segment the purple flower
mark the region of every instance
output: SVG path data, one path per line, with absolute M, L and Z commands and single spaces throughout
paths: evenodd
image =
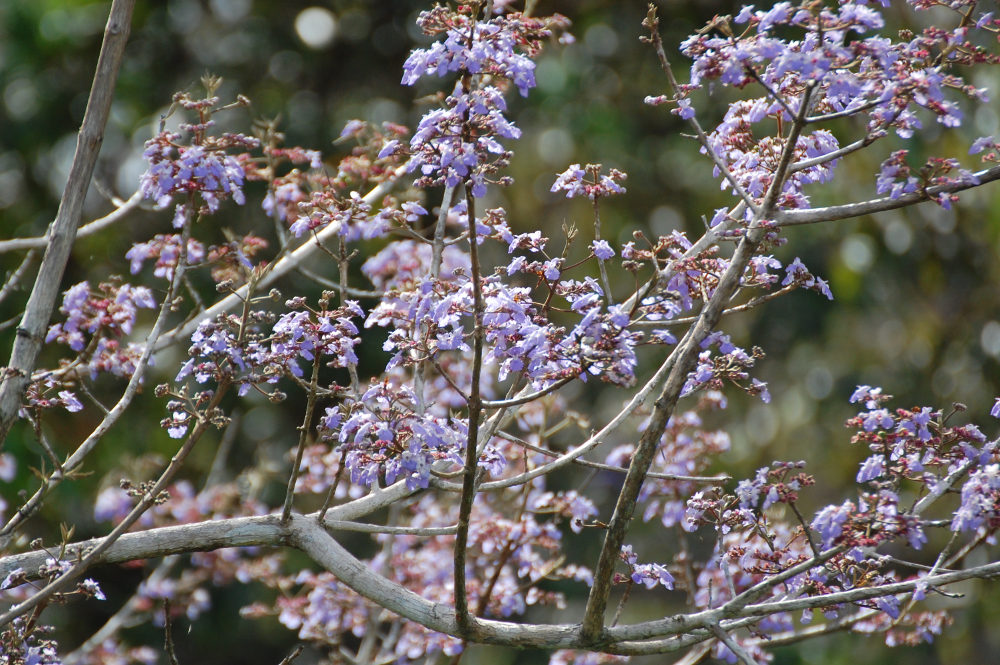
M 857 483 L 868 482 L 881 476 L 884 472 L 884 456 L 880 454 L 875 454 L 866 459 L 862 464 L 856 478 Z
M 61 399 L 66 410 L 70 412 L 78 412 L 83 409 L 83 405 L 75 395 L 73 392 L 63 390 L 65 391 L 59 391 L 58 395 Z
M 998 514 L 998 501 L 1000 501 L 1000 464 L 994 463 L 974 470 L 962 486 L 960 504 L 956 510 L 950 527 L 952 531 L 973 531 L 983 526 L 987 518 L 995 518 Z
M 559 174 L 556 180 L 550 189 L 553 193 L 565 190 L 567 198 L 572 198 L 579 195 L 586 195 L 586 190 L 584 186 L 584 181 L 585 171 L 581 168 L 579 163 L 572 164 L 563 172 Z
M 997 146 L 992 136 L 984 136 L 975 140 L 968 151 L 970 155 L 980 153 L 988 149 L 992 149 Z
M 341 132 L 339 138 L 351 137 L 356 136 L 362 132 L 367 127 L 367 123 L 364 121 L 356 119 L 352 119 L 347 122 Z
M 607 260 L 613 258 L 615 254 L 613 249 L 610 246 L 607 241 L 602 239 L 593 241 L 591 245 L 591 250 L 598 259 L 603 260 Z
M 879 428 L 886 430 L 893 426 L 894 420 L 887 409 L 877 409 L 861 414 L 863 427 L 865 431 L 872 432 Z
M 855 508 L 854 504 L 848 501 L 839 506 L 829 505 L 818 512 L 811 525 L 814 530 L 820 535 L 823 549 L 831 547 L 834 543 L 843 533 L 843 527 Z
M 737 24 L 741 24 L 750 21 L 753 16 L 754 9 L 754 5 L 744 5 L 740 11 L 733 19 Z
M 928 428 L 933 413 L 930 407 L 924 407 L 918 411 L 913 412 L 910 417 L 900 421 L 899 429 L 910 433 L 919 437 L 921 441 L 927 442 L 932 436 Z
M 756 378 L 752 378 L 751 386 L 750 390 L 752 394 L 757 394 L 764 403 L 770 403 L 771 399 L 771 395 L 769 391 L 767 382 L 762 382 Z
M 906 164 L 905 160 L 908 150 L 898 150 L 882 163 L 876 185 L 876 191 L 880 194 L 888 193 L 891 199 L 897 199 L 904 194 L 915 192 L 920 184 L 917 178 L 911 175 L 910 167 Z
M 387 141 L 377 155 L 377 159 L 383 159 L 397 152 L 401 144 L 398 139 L 394 139 Z
M 877 607 L 888 615 L 893 619 L 897 619 L 900 615 L 900 600 L 895 596 L 890 595 L 877 598 L 875 601 Z
M 996 418 L 1000 418 L 1000 397 L 997 397 L 993 406 L 990 411 L 990 415 Z
M 611 169 L 607 175 L 600 175 L 601 165 L 588 165 L 584 170 L 578 163 L 571 165 L 559 175 L 549 191 L 554 192 L 565 191 L 567 199 L 577 196 L 586 196 L 594 200 L 599 197 L 625 193 L 626 189 L 620 184 L 627 177 L 625 173 L 617 169 Z M 592 181 L 586 178 L 589 172 L 592 176 Z
M 89 577 L 79 584 L 79 588 L 86 596 L 95 598 L 98 600 L 106 600 L 106 598 L 98 583 Z
M 693 118 L 695 115 L 695 109 L 692 107 L 690 99 L 684 98 L 677 101 L 678 108 L 671 110 L 671 113 L 678 115 L 683 119 L 687 120 Z

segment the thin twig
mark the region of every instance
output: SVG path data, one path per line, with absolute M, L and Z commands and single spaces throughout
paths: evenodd
M 759 211 L 756 202 L 744 189 L 732 174 L 722 158 L 716 153 L 696 117 L 692 116 L 688 121 L 694 130 L 700 144 L 723 176 L 740 198 L 756 216 Z M 680 87 L 673 73 L 666 55 L 658 28 L 659 22 L 655 5 L 650 2 L 648 15 L 642 23 L 650 32 L 649 40 L 653 45 L 661 67 L 667 77 L 672 93 L 675 97 L 679 94 Z
M 364 290 L 351 287 L 342 286 L 341 283 L 335 282 L 316 273 L 301 265 L 296 267 L 296 271 L 326 289 L 340 292 L 341 290 L 348 296 L 355 298 L 381 298 L 385 296 L 385 292 L 372 290 Z
M 116 404 L 107 412 L 102 420 L 76 449 L 49 477 L 35 493 L 10 519 L 0 530 L 0 538 L 8 537 L 28 517 L 40 506 L 45 495 L 80 466 L 86 457 L 121 417 L 130 405 L 142 384 L 143 377 L 148 366 L 157 340 L 166 327 L 174 297 L 185 275 L 187 258 L 187 240 L 190 235 L 190 224 L 186 224 L 182 232 L 182 241 L 181 252 L 170 283 L 153 325 L 147 337 L 143 350 L 135 364 L 135 368 L 124 391 Z
M 716 623 L 711 623 L 709 628 L 730 650 L 744 665 L 758 665 L 757 661 L 723 629 Z
M 694 476 L 648 472 L 646 477 L 657 479 L 675 481 L 684 481 L 714 484 L 722 484 L 732 479 L 729 475 L 714 476 Z M 515 443 L 531 451 L 551 457 L 559 457 L 560 453 L 538 446 L 506 432 L 499 431 L 498 436 Z M 575 458 L 574 463 L 581 466 L 620 473 L 627 473 L 627 468 L 590 461 L 582 458 Z
M 88 660 L 92 651 L 98 648 L 108 639 L 119 633 L 122 629 L 134 627 L 146 621 L 150 612 L 146 609 L 139 609 L 149 601 L 137 592 L 107 620 L 103 626 L 72 652 L 63 657 L 62 662 L 66 665 L 80 665 Z M 146 578 L 141 587 L 154 587 L 168 577 L 172 569 L 179 559 L 175 554 L 164 558 Z
M 113 211 L 102 217 L 80 227 L 76 234 L 76 238 L 86 237 L 99 231 L 124 218 L 127 214 L 137 207 L 142 200 L 141 191 L 136 191 L 130 198 L 123 202 L 118 203 Z M 0 254 L 12 251 L 27 249 L 44 249 L 48 244 L 48 235 L 29 238 L 19 238 L 0 241 Z
M 19 265 L 12 275 L 7 279 L 0 290 L 0 302 L 3 302 L 19 285 L 25 274 L 37 256 L 37 251 L 33 249 L 26 254 Z
M 171 665 L 179 665 L 176 655 L 172 631 L 171 604 L 169 598 L 164 598 L 164 647 Z
M 304 646 L 300 644 L 287 656 L 280 661 L 279 665 L 289 665 L 301 654 L 304 649 Z
M 295 491 L 295 486 L 299 473 L 305 447 L 308 440 L 314 410 L 317 398 L 318 381 L 322 358 L 321 349 L 316 349 L 314 355 L 313 369 L 310 381 L 310 388 L 307 392 L 307 402 L 304 416 L 300 428 L 298 445 L 287 485 L 282 511 L 282 522 L 286 522 L 291 514 L 292 507 Z

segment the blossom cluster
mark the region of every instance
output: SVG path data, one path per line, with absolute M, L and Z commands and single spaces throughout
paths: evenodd
M 528 55 L 538 51 L 537 41 L 551 34 L 551 27 L 540 20 L 517 16 L 501 15 L 482 21 L 461 13 L 452 13 L 442 6 L 421 14 L 418 23 L 427 34 L 445 33 L 444 41 L 435 41 L 430 48 L 414 50 L 404 64 L 403 85 L 414 85 L 422 76 L 456 73 L 464 75 L 445 100 L 443 108 L 431 110 L 421 119 L 408 147 L 411 157 L 407 169 L 420 174 L 416 184 L 424 187 L 444 184 L 453 187 L 467 180 L 475 197 L 485 195 L 488 177 L 507 165 L 511 155 L 497 139 L 519 139 L 521 131 L 503 115 L 507 109 L 502 88 L 503 80 L 510 81 L 524 97 L 536 84 L 534 73 L 535 63 Z M 404 149 L 398 140 L 391 140 L 383 148 L 378 157 L 386 157 Z M 486 76 L 494 82 L 474 89 L 470 82 L 471 75 Z
M 75 360 L 62 360 L 59 374 L 66 380 L 82 375 L 89 376 L 92 380 L 104 373 L 126 378 L 131 377 L 144 348 L 142 344 L 124 341 L 133 331 L 139 309 L 151 309 L 157 306 L 151 290 L 147 287 L 115 282 L 103 282 L 94 289 L 85 280 L 65 290 L 59 312 L 65 316 L 65 321 L 51 325 L 46 336 L 46 341 L 64 344 L 77 354 Z M 83 407 L 68 392 L 59 396 L 69 401 L 64 405 L 72 412 Z M 43 382 L 49 381 L 47 388 L 53 387 L 51 377 L 44 377 Z
M 161 208 L 169 205 L 175 194 L 187 194 L 191 199 L 195 193 L 200 196 L 207 214 L 217 211 L 222 200 L 232 198 L 238 205 L 245 202 L 243 191 L 244 173 L 239 161 L 233 156 L 221 152 L 222 148 L 207 148 L 201 145 L 184 146 L 178 143 L 182 135 L 172 132 L 163 132 L 148 141 L 143 155 L 149 164 L 149 170 L 143 175 L 141 191 L 144 197 L 152 200 Z M 174 225 L 177 229 L 183 226 L 186 215 L 199 211 L 189 209 L 187 203 L 180 203 L 175 208 Z M 241 137 L 237 144 L 243 147 L 256 147 L 256 139 Z
M 601 236 L 601 204 L 625 191 L 623 170 L 576 162 L 555 176 L 549 193 L 590 199 L 595 229 L 581 243 L 574 224 L 561 243 L 478 201 L 511 178 L 502 173 L 522 132 L 508 117 L 508 92 L 530 93 L 541 42 L 566 27 L 563 17 L 534 18 L 504 9 L 508 3 L 472 3 L 421 12 L 418 25 L 437 40 L 406 59 L 402 84 L 448 77 L 447 89 L 411 133 L 400 125 L 348 121 L 335 145 L 353 144 L 336 163 L 318 151 L 284 145 L 274 124 L 260 123 L 258 138 L 215 131 L 216 81 L 203 100 L 180 94 L 176 104 L 198 119 L 147 141 L 141 192 L 160 209 L 177 200 L 173 232 L 135 243 L 125 256 L 135 276 L 153 261 L 152 276 L 172 282 L 182 268 L 195 275 L 170 294 L 170 313 L 193 304 L 179 335 L 188 353 L 172 380 L 154 391 L 166 401 L 165 435 L 194 445 L 206 425 L 232 426 L 229 403 L 285 402 L 287 392 L 300 391 L 307 404 L 296 448 L 274 446 L 281 461 L 293 460 L 284 511 L 326 495 L 319 521 L 337 501 L 362 512 L 391 486 L 400 498 L 367 524 L 325 523 L 375 534 L 345 542 L 371 572 L 444 606 L 457 605 L 455 565 L 465 561 L 464 595 L 472 615 L 513 621 L 540 604 L 563 610 L 568 582 L 591 588 L 617 582 L 623 609 L 632 593 L 678 599 L 736 622 L 709 648 L 727 662 L 769 662 L 768 647 L 822 614 L 830 627 L 884 633 L 889 644 L 910 644 L 934 637 L 948 621 L 942 613 L 911 610 L 935 586 L 893 558 L 905 547 L 921 551 L 941 532 L 971 548 L 995 541 L 1000 524 L 1000 442 L 930 406 L 891 409 L 881 388 L 860 385 L 849 399 L 860 411 L 846 423 L 861 454 L 853 492 L 809 513 L 802 498 L 816 482 L 802 461 L 766 463 L 745 479 L 712 474 L 731 447 L 730 435 L 714 425 L 733 388 L 769 403 L 772 387 L 753 374 L 764 352 L 723 330 L 724 318 L 801 287 L 833 300 L 831 286 L 798 258 L 784 258 L 779 212 L 811 207 L 810 186 L 831 182 L 841 162 L 892 133 L 907 140 L 930 115 L 949 129 L 963 120 L 956 93 L 983 100 L 984 94 L 953 72 L 958 66 L 997 61 L 974 40 L 1000 26 L 990 15 L 964 14 L 958 29 L 931 28 L 893 40 L 872 34 L 886 23 L 875 3 L 843 1 L 834 5 L 783 2 L 718 18 L 682 45 L 692 62 L 690 83 L 648 100 L 693 123 L 722 183 L 738 200 L 705 216 L 706 244 L 677 231 L 618 244 Z M 243 617 L 274 616 L 302 639 L 353 661 L 354 644 L 374 663 L 459 657 L 470 635 L 446 635 L 377 607 L 331 571 L 294 570 L 281 553 L 230 548 L 191 554 L 190 566 L 177 574 L 153 571 L 130 601 L 131 610 L 162 624 L 176 615 L 195 620 L 211 607 L 210 586 L 261 581 L 275 596 L 244 608 Z M 68 289 L 45 341 L 68 346 L 79 358 L 38 375 L 26 394 L 24 410 L 42 441 L 42 408 L 84 409 L 71 386 L 104 372 L 130 377 L 144 347 L 132 342 L 139 309 L 156 307 L 153 290 L 112 279 L 94 289 L 85 281 Z M 245 469 L 237 482 L 198 489 L 192 481 L 177 481 L 137 520 L 137 530 L 270 514 L 264 501 L 279 465 L 270 460 Z M 883 159 L 875 185 L 877 195 L 930 199 L 947 208 L 957 200 L 953 189 L 983 182 L 956 158 L 931 157 L 915 169 L 902 148 Z M 227 232 L 221 243 L 192 218 L 215 214 L 227 200 L 243 206 L 245 182 L 259 181 L 273 238 Z M 614 540 L 609 498 L 638 474 L 643 479 L 624 512 L 676 535 L 659 551 Z M 22 621 L 0 633 L 1 653 L 26 662 L 57 662 L 56 649 Z M 95 519 L 120 524 L 154 482 L 105 484 L 95 504 Z M 703 133 L 691 101 L 699 88 L 753 89 L 758 96 L 734 101 L 715 128 Z M 600 533 L 614 566 L 598 581 L 574 547 Z M 320 297 L 263 290 L 293 271 L 325 288 Z M 631 387 L 646 381 L 604 427 L 604 388 Z M 110 640 L 83 656 L 96 662 L 147 658 Z M 559 651 L 550 662 L 621 662 L 618 656 Z M 861 117 L 862 138 L 847 143 L 835 119 Z M 968 152 L 996 162 L 998 144 L 984 136 Z M 29 593 L 23 569 L 0 584 L 11 595 Z M 601 395 L 593 414 L 571 407 L 582 391 Z M 765 606 L 791 599 L 813 604 L 801 615 Z M 72 565 L 54 556 L 39 574 L 51 580 Z M 98 583 L 86 579 L 73 593 L 103 599 Z M 741 615 L 740 594 L 750 591 L 761 612 Z M 224 307 L 203 303 L 204 284 L 214 285 Z M 572 485 L 574 466 L 590 467 L 587 481 Z M 643 363 L 649 357 L 664 365 L 654 381 Z M 946 549 L 934 568 L 949 569 L 957 560 Z M 389 192 L 398 177 L 421 189 Z M 334 269 L 338 282 L 312 273 L 316 266 Z M 432 187 L 446 189 L 438 209 Z M 912 0 L 918 10 L 937 3 Z
M 867 3 L 843 2 L 837 7 L 797 7 L 788 2 L 779 2 L 766 11 L 747 6 L 732 19 L 720 19 L 682 43 L 682 51 L 693 60 L 690 85 L 684 87 L 681 116 L 691 117 L 689 94 L 697 88 L 715 84 L 740 88 L 758 85 L 768 94 L 732 104 L 723 121 L 710 136 L 709 148 L 723 161 L 734 179 L 750 197 L 759 201 L 773 178 L 784 141 L 780 136 L 755 137 L 754 128 L 766 120 L 789 122 L 802 111 L 811 124 L 851 115 L 867 118 L 865 146 L 892 130 L 906 139 L 923 126 L 919 111 L 928 111 L 942 126 L 955 127 L 963 121 L 959 102 L 949 98 L 948 91 L 957 90 L 976 100 L 985 100 L 985 90 L 972 86 L 951 71 L 957 66 L 998 60 L 975 44 L 975 31 L 989 29 L 993 17 L 984 13 L 972 26 L 964 20 L 954 31 L 931 26 L 899 43 L 871 33 L 886 25 L 880 10 Z M 809 207 L 809 197 L 802 191 L 805 184 L 829 182 L 841 155 L 839 141 L 825 128 L 799 136 L 792 158 L 800 164 L 783 184 L 779 206 L 792 208 Z M 880 181 L 893 178 L 884 165 Z M 803 35 L 798 39 L 784 38 L 797 30 Z M 745 26 L 746 31 L 737 38 L 735 26 Z M 804 99 L 810 104 L 805 110 L 798 107 Z M 734 183 L 723 179 L 723 189 Z M 723 175 L 717 163 L 716 177 Z
M 258 310 L 249 312 L 248 320 L 233 316 L 203 321 L 192 336 L 188 352 L 189 358 L 181 367 L 174 381 L 180 383 L 192 377 L 197 384 L 237 385 L 239 396 L 245 396 L 253 389 L 266 393 L 272 399 L 279 401 L 284 397 L 279 391 L 266 389 L 284 377 L 301 378 L 305 374 L 299 362 L 318 363 L 325 361 L 326 366 L 343 368 L 356 365 L 358 361 L 353 349 L 359 342 L 358 329 L 351 319 L 364 314 L 356 302 L 350 301 L 338 308 L 328 308 L 328 299 L 324 297 L 318 310 L 308 308 L 303 298 L 288 300 L 288 306 L 293 310 L 277 316 Z M 185 434 L 195 415 L 195 405 L 186 402 L 187 393 L 182 389 L 168 406 L 171 416 L 162 422 L 172 438 L 179 438 Z M 203 391 L 197 399 L 203 401 L 207 393 Z

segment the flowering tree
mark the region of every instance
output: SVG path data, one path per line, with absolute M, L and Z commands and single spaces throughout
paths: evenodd
M 924 602 L 958 582 L 1000 574 L 991 549 L 1000 523 L 1000 450 L 976 425 L 960 422 L 961 406 L 896 408 L 880 387 L 859 386 L 850 399 L 859 411 L 847 424 L 868 454 L 844 499 L 807 514 L 798 499 L 819 481 L 802 461 L 776 461 L 745 480 L 708 470 L 725 467 L 730 438 L 704 421 L 734 390 L 770 402 L 768 386 L 752 374 L 765 349 L 738 347 L 724 330 L 724 318 L 801 288 L 833 300 L 829 285 L 800 261 L 775 258 L 791 227 L 842 220 L 920 204 L 952 207 L 962 191 L 1000 180 L 998 144 L 980 137 L 960 156 L 915 157 L 881 148 L 890 134 L 907 139 L 934 123 L 953 129 L 986 94 L 969 83 L 969 69 L 994 65 L 1000 22 L 971 0 L 906 2 L 908 11 L 937 10 L 951 22 L 888 38 L 880 7 L 861 0 L 777 5 L 716 17 L 680 46 L 691 63 L 689 83 L 675 81 L 652 5 L 642 27 L 667 91 L 645 100 L 687 121 L 728 200 L 706 217 L 701 238 L 678 233 L 617 244 L 602 235 L 601 202 L 626 193 L 624 172 L 574 163 L 552 178 L 551 192 L 590 200 L 593 219 L 552 239 L 489 204 L 496 189 L 514 185 L 505 171 L 521 131 L 508 116 L 507 99 L 535 88 L 535 55 L 572 39 L 565 16 L 536 17 L 502 2 L 474 2 L 422 12 L 418 26 L 435 40 L 407 58 L 401 83 L 433 80 L 441 90 L 415 129 L 351 121 L 340 137 L 356 146 L 335 164 L 318 151 L 286 146 L 274 124 L 260 124 L 255 135 L 217 130 L 216 115 L 238 113 L 249 99 L 220 100 L 218 79 L 205 76 L 206 95 L 176 94 L 177 131 L 163 128 L 145 144 L 146 171 L 135 195 L 105 217 L 78 228 L 130 23 L 132 1 L 115 0 L 62 206 L 46 237 L 4 240 L 3 252 L 46 249 L 16 333 L 0 394 L 0 433 L 27 432 L 39 451 L 36 490 L 11 507 L 2 528 L 0 650 L 6 662 L 153 662 L 155 651 L 121 641 L 121 628 L 148 621 L 164 626 L 172 663 L 171 620 L 207 612 L 209 587 L 258 581 L 268 590 L 242 613 L 261 620 L 271 615 L 334 660 L 361 663 L 455 660 L 474 643 L 552 649 L 551 663 L 623 661 L 634 655 L 684 652 L 684 663 L 713 657 L 746 665 L 770 661 L 770 648 L 840 631 L 883 634 L 888 645 L 930 641 L 950 619 Z M 71 530 L 26 542 L 21 538 L 55 488 L 91 467 L 102 442 L 145 387 L 163 400 L 162 429 L 177 443 L 172 458 L 149 478 L 125 478 L 93 499 L 94 517 L 110 524 L 107 536 L 80 542 Z M 283 491 L 275 502 L 239 483 L 178 475 L 192 451 L 218 438 L 220 465 L 239 405 L 264 400 L 298 409 L 299 433 L 284 440 L 287 469 L 241 468 L 242 477 L 283 473 Z M 144 201 L 172 219 L 173 230 L 134 244 L 125 256 L 131 277 L 60 285 L 73 241 L 116 223 Z M 146 578 L 102 629 L 69 653 L 51 640 L 44 610 L 55 603 L 101 601 L 100 565 L 151 561 Z M 872 196 L 817 208 L 809 198 L 858 152 L 884 150 Z M 578 383 L 607 384 L 623 405 L 601 423 L 568 408 L 566 392 Z M 215 213 L 232 204 L 273 225 L 268 233 L 234 228 L 220 244 L 207 241 Z M 51 434 L 86 410 L 100 422 L 65 456 Z M 694 104 L 704 93 L 733 95 L 728 111 L 706 131 Z M 620 621 L 638 589 L 655 590 L 661 611 L 640 621 Z M 621 479 L 614 506 L 596 503 L 584 479 L 597 472 Z M 291 272 L 323 288 L 318 298 L 282 293 Z M 92 388 L 107 373 L 121 386 L 114 406 L 101 404 Z M 0 299 L 27 278 L 34 251 L 8 279 Z M 154 388 L 144 383 L 156 358 L 170 379 Z M 571 539 L 598 548 L 593 562 L 566 546 Z M 55 365 L 40 366 L 42 346 L 62 351 Z M 932 551 L 930 566 L 908 561 L 908 550 Z M 22 472 L 6 452 L 0 468 L 7 478 Z M 654 524 L 657 541 L 636 533 L 638 521 Z M 246 196 L 253 182 L 264 183 L 262 202 Z M 576 584 L 587 601 L 568 608 Z M 360 352 L 382 360 L 373 371 Z

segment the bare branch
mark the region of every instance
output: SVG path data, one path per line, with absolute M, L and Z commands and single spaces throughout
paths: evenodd
M 114 0 L 109 15 L 96 71 L 78 138 L 76 150 L 67 182 L 56 217 L 49 229 L 46 238 L 46 250 L 33 288 L 19 326 L 6 372 L 0 385 L 0 445 L 5 439 L 16 418 L 24 390 L 28 384 L 44 339 L 44 334 L 53 310 L 63 274 L 79 226 L 83 206 L 102 141 L 111 105 L 118 73 L 128 36 L 135 0 Z
M 134 209 L 138 207 L 142 199 L 141 191 L 137 191 L 126 200 L 118 203 L 113 211 L 79 228 L 76 234 L 76 238 L 86 237 L 104 229 L 123 218 Z M 38 249 L 45 248 L 48 244 L 48 235 L 30 238 L 18 238 L 0 241 L 0 254 L 25 249 Z
M 0 290 L 0 302 L 3 302 L 19 285 L 25 274 L 35 259 L 38 253 L 34 250 L 30 250 L 24 257 L 18 267 L 5 282 Z
M 833 221 L 868 215 L 909 206 L 929 200 L 931 196 L 941 193 L 952 193 L 966 190 L 1000 179 L 1000 165 L 973 174 L 978 182 L 965 181 L 928 187 L 924 190 L 901 195 L 896 198 L 884 197 L 856 203 L 808 209 L 779 211 L 772 217 L 778 226 L 792 226 Z

